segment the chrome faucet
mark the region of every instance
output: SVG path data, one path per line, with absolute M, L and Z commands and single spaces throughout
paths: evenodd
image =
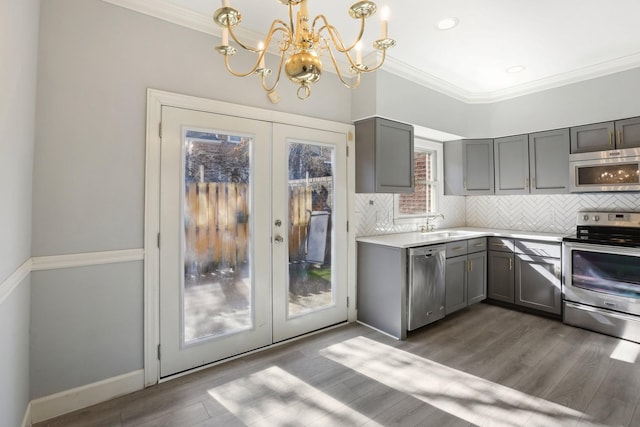
M 443 214 L 439 213 L 436 214 L 431 216 L 427 216 L 426 219 L 426 231 L 433 231 L 434 229 L 434 224 L 431 224 L 430 221 L 435 219 L 439 217 L 443 219 L 445 218 Z M 424 232 L 422 227 L 425 227 L 423 226 L 420 228 L 422 233 L 423 232 Z

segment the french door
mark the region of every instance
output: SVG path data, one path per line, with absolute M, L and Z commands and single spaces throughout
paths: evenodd
M 162 110 L 162 131 L 160 193 L 160 376 L 165 377 L 347 320 L 346 265 L 346 159 L 344 134 L 165 106 Z

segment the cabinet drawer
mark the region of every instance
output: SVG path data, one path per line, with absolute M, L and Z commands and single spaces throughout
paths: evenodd
M 487 250 L 487 240 L 484 236 L 480 238 L 470 239 L 467 242 L 467 252 L 469 253 L 473 253 Z
M 546 242 L 527 240 L 518 240 L 516 243 L 515 250 L 517 253 L 536 256 L 555 258 L 561 258 L 561 243 Z
M 467 243 L 466 239 L 461 241 L 457 241 L 446 243 L 446 258 L 457 257 L 455 256 L 465 255 L 467 252 Z
M 498 237 L 488 237 L 488 249 L 491 250 L 505 252 L 514 252 L 514 239 Z

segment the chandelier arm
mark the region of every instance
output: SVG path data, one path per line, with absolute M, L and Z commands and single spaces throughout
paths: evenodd
M 353 59 L 351 55 L 351 51 L 341 51 L 337 50 L 341 53 L 344 53 L 347 59 L 352 70 L 362 72 L 368 71 L 368 67 L 361 64 L 356 63 Z M 323 44 L 320 48 L 329 51 L 330 55 L 334 58 L 331 46 L 328 41 L 325 37 L 321 37 Z M 334 67 L 336 62 L 338 61 L 334 61 Z
M 386 49 L 381 49 L 382 53 L 382 57 L 379 63 L 376 65 L 372 67 L 367 67 L 367 69 L 362 69 L 359 71 L 366 72 L 372 72 L 377 70 L 381 68 L 385 61 L 386 57 Z
M 276 31 L 280 31 L 284 32 L 286 36 L 291 33 L 285 22 L 281 20 L 274 20 L 271 25 L 266 37 L 265 44 L 265 51 L 272 37 Z M 228 24 L 227 27 L 232 38 L 240 47 L 248 51 L 255 53 L 259 53 L 261 51 L 259 49 L 246 45 L 239 40 L 233 31 L 232 26 Z M 286 38 L 290 39 L 290 36 L 286 37 Z M 278 27 L 279 24 L 283 27 Z
M 282 71 L 284 60 L 284 56 L 286 52 L 287 51 L 281 51 L 278 69 L 273 86 L 269 87 L 267 86 L 266 79 L 266 74 L 262 74 L 261 82 L 262 84 L 263 89 L 267 92 L 271 92 L 275 90 L 279 83 Z
M 345 44 L 338 30 L 332 25 L 331 26 L 324 15 L 321 14 L 316 16 L 313 22 L 312 30 L 315 34 L 315 26 L 317 21 L 320 20 L 324 23 L 317 32 L 318 36 L 322 31 L 326 30 L 330 37 L 335 48 L 338 52 L 345 53 L 354 49 L 363 36 L 365 28 L 365 17 L 360 18 L 361 23 L 358 35 L 353 43 L 349 47 L 345 47 Z
M 356 81 L 352 84 L 346 81 L 342 74 L 338 65 L 333 51 L 329 45 L 327 45 L 327 49 L 329 53 L 329 56 L 339 79 L 344 85 L 350 89 L 355 89 L 360 83 L 360 74 L 359 70 L 356 74 Z
M 290 31 L 282 21 L 276 19 L 272 24 L 265 41 L 265 48 L 261 50 L 244 46 L 241 42 L 238 41 L 234 34 L 230 31 L 233 38 L 240 46 L 249 51 L 258 54 L 258 56 L 254 65 L 248 72 L 244 73 L 233 71 L 229 62 L 229 55 L 225 55 L 225 65 L 228 71 L 233 75 L 237 77 L 246 77 L 256 72 L 259 68 L 261 60 L 262 60 L 273 37 L 278 32 L 284 32 L 285 43 L 284 46 L 278 46 L 281 53 L 280 65 L 278 73 L 278 81 L 282 66 L 283 57 L 290 43 Z M 283 27 L 279 27 L 276 25 L 283 25 Z
M 240 73 L 233 70 L 230 65 L 229 60 L 230 55 L 226 55 L 224 56 L 225 60 L 225 65 L 227 69 L 227 71 L 236 77 L 246 77 L 250 75 L 255 73 L 255 72 L 258 67 L 259 62 L 256 63 L 252 69 L 245 73 Z

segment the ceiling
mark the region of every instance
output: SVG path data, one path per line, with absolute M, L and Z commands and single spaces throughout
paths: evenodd
M 634 68 L 640 66 L 640 0 L 449 0 L 443 1 L 423 0 L 377 1 L 379 11 L 384 5 L 390 8 L 389 36 L 397 40 L 397 46 L 389 50 L 384 69 L 468 103 L 492 102 Z M 217 0 L 104 0 L 215 35 L 221 34 L 211 20 L 212 13 L 222 4 Z M 243 17 L 240 34 L 254 44 L 268 29 L 273 18 L 288 20 L 287 8 L 276 0 L 230 0 L 231 6 L 239 10 Z M 339 30 L 345 40 L 351 40 L 357 34 L 358 22 L 349 17 L 347 12 L 352 1 L 331 1 L 309 0 L 310 15 L 323 14 Z M 371 46 L 372 41 L 380 37 L 379 12 L 367 21 L 364 46 Z M 454 17 L 460 22 L 450 30 L 438 30 L 435 25 L 440 19 Z M 514 66 L 525 66 L 522 72 L 508 73 L 507 69 Z

